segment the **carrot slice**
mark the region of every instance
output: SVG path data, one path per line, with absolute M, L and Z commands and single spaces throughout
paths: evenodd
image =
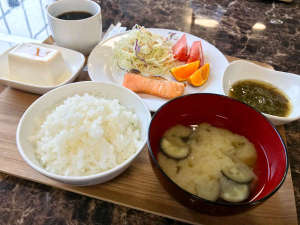
M 171 69 L 171 73 L 177 81 L 186 81 L 189 76 L 191 75 L 199 68 L 200 62 L 198 59 L 197 61 L 190 63 L 175 67 Z
M 179 60 L 180 61 L 186 61 L 188 57 L 188 48 L 186 36 L 184 33 L 182 36 L 175 44 L 172 48 L 173 54 L 175 59 Z
M 205 64 L 199 69 L 194 72 L 188 79 L 188 81 L 191 85 L 196 86 L 200 86 L 204 84 L 208 79 L 210 70 L 209 65 L 210 64 Z

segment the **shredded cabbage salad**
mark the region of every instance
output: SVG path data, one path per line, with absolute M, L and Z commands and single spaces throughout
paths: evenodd
M 172 49 L 172 43 L 169 39 L 153 33 L 149 31 L 145 28 L 136 24 L 131 31 L 126 36 L 116 43 L 113 50 L 114 58 L 114 67 L 124 70 L 129 71 L 133 69 L 140 71 L 142 75 L 147 76 L 161 76 L 168 75 L 171 68 L 177 65 L 176 60 L 173 56 Z

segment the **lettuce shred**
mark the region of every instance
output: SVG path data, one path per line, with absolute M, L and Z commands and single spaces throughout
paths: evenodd
M 172 43 L 169 39 L 153 33 L 141 26 L 135 25 L 133 28 L 128 34 L 115 44 L 113 51 L 114 63 L 114 67 L 123 70 L 129 71 L 133 69 L 140 71 L 142 75 L 147 76 L 163 76 L 169 74 L 170 69 L 176 65 L 176 61 L 173 56 L 172 49 Z

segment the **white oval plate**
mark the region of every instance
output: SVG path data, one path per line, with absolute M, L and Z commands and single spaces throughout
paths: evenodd
M 188 85 L 185 90 L 185 94 L 198 93 L 213 93 L 220 94 L 224 95 L 222 84 L 222 80 L 223 74 L 225 70 L 229 63 L 225 57 L 216 47 L 204 40 L 191 34 L 185 33 L 188 41 L 188 45 L 191 46 L 192 42 L 195 41 L 201 40 L 205 59 L 205 62 L 210 64 L 210 73 L 208 81 L 204 85 L 200 87 L 192 87 Z M 90 55 L 88 59 L 88 72 L 90 77 L 92 81 L 98 81 L 114 83 L 121 85 L 113 78 L 112 65 L 113 65 L 112 60 L 113 55 L 112 50 L 116 42 L 122 38 L 127 35 L 128 31 L 108 39 L 98 44 L 93 50 Z M 155 96 L 143 94 L 139 94 L 139 95 L 147 106 L 151 111 L 155 111 L 161 106 L 169 100 L 161 98 Z M 151 32 L 156 33 L 162 36 L 167 37 L 169 33 L 176 33 L 176 37 L 180 37 L 184 32 L 177 31 L 165 29 L 148 28 Z
M 9 51 L 15 47 L 13 47 L 4 52 L 0 57 L 0 84 L 2 84 L 21 90 L 37 94 L 43 94 L 55 88 L 74 81 L 79 74 L 83 67 L 85 62 L 85 56 L 79 52 L 61 47 L 54 45 L 43 44 L 33 43 L 37 45 L 58 50 L 62 53 L 62 56 L 71 74 L 71 76 L 65 81 L 55 86 L 42 86 L 26 83 L 21 82 L 14 80 L 8 78 L 9 71 L 8 60 L 8 55 Z

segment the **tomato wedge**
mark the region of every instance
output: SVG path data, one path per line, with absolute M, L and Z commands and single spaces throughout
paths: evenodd
M 179 60 L 180 61 L 186 61 L 188 58 L 188 48 L 186 36 L 184 33 L 182 36 L 175 44 L 172 48 L 173 54 L 175 59 Z
M 194 43 L 193 41 L 190 51 L 189 56 L 187 62 L 188 63 L 193 62 L 199 60 L 200 62 L 200 67 L 204 65 L 204 59 L 202 47 L 201 41 L 195 41 Z

